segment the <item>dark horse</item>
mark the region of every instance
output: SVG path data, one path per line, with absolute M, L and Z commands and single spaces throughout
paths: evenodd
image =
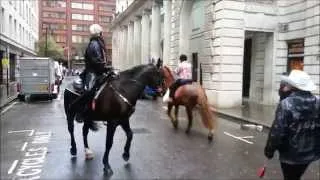
M 122 156 L 125 161 L 128 161 L 130 156 L 130 147 L 133 134 L 130 126 L 129 119 L 133 112 L 137 101 L 144 89 L 146 85 L 156 88 L 160 86 L 162 77 L 158 67 L 152 64 L 147 65 L 142 65 L 134 67 L 131 69 L 121 72 L 118 79 L 114 80 L 107 85 L 103 87 L 101 92 L 95 102 L 95 109 L 85 118 L 83 128 L 83 138 L 86 155 L 86 159 L 91 158 L 92 154 L 88 146 L 87 137 L 89 130 L 97 130 L 95 121 L 107 121 L 106 149 L 103 158 L 104 172 L 110 175 L 113 173 L 109 162 L 109 153 L 113 143 L 113 137 L 117 126 L 120 125 L 126 134 L 127 138 Z M 74 121 L 76 113 L 70 111 L 70 104 L 76 99 L 78 95 L 67 88 L 64 93 L 64 104 L 66 116 L 67 116 L 68 128 L 71 138 L 71 147 L 70 152 L 74 157 L 77 153 L 76 143 L 74 137 Z

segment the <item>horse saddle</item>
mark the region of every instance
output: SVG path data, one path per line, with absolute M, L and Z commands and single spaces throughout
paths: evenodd
M 189 79 L 181 79 L 177 80 L 178 82 L 178 87 L 180 87 L 188 84 L 192 84 L 193 82 L 193 80 Z

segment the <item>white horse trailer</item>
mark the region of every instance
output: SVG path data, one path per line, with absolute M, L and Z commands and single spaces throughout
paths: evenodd
M 18 84 L 18 89 L 19 93 L 18 98 L 21 100 L 29 100 L 31 95 L 34 96 L 38 96 L 45 97 L 50 100 L 57 97 L 57 91 L 55 85 L 55 75 L 54 62 L 51 58 L 43 57 L 23 57 L 19 59 L 19 70 L 20 78 Z

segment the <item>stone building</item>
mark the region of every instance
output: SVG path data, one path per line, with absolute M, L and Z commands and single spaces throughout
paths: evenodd
M 24 56 L 36 56 L 35 47 L 35 42 L 38 41 L 38 1 L 33 0 L 15 1 L 17 0 L 11 1 L 0 1 L 0 107 L 13 99 L 17 96 L 17 82 L 19 74 L 18 71 L 19 63 L 18 58 Z
M 277 91 L 282 73 L 289 72 L 293 69 L 302 69 L 309 73 L 316 84 L 318 89 L 313 93 L 319 94 L 320 58 L 320 1 L 298 0 L 287 1 L 273 0 L 182 0 L 117 0 L 116 7 L 116 16 L 113 21 L 112 27 L 113 31 L 113 57 L 114 63 L 117 68 L 123 69 L 159 58 L 163 59 L 164 63 L 174 68 L 178 62 L 179 54 L 186 54 L 193 65 L 193 78 L 201 83 L 206 90 L 210 103 L 221 108 L 240 106 L 244 100 L 267 105 L 275 105 L 279 99 Z

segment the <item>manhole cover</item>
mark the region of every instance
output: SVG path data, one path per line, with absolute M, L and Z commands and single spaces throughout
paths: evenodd
M 150 133 L 152 132 L 145 128 L 132 128 L 132 132 L 135 134 L 145 134 Z

